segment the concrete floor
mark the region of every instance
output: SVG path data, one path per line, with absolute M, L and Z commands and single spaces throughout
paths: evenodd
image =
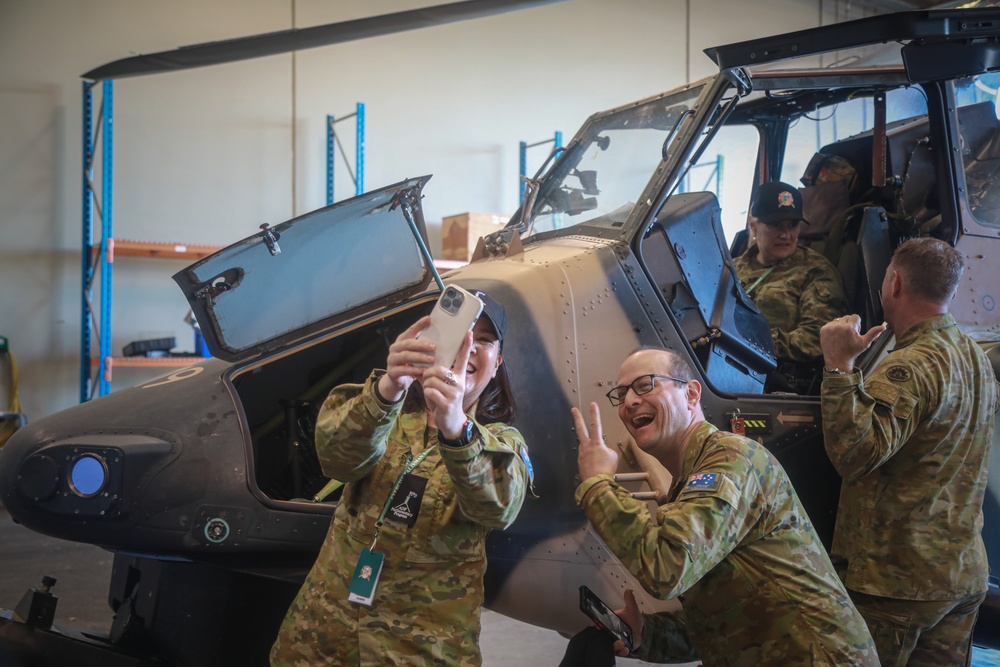
M 107 604 L 107 587 L 112 565 L 112 555 L 105 550 L 89 545 L 63 541 L 40 535 L 14 523 L 4 509 L 0 507 L 0 592 L 0 607 L 10 609 L 14 608 L 27 588 L 39 585 L 43 576 L 53 576 L 58 580 L 53 591 L 59 598 L 55 624 L 105 633 L 110 626 L 112 614 Z M 481 646 L 484 667 L 521 667 L 525 664 L 555 667 L 559 664 L 568 640 L 554 632 L 520 622 L 484 609 Z M 1000 652 L 976 649 L 973 667 L 1000 667 Z M 642 667 L 652 663 L 628 659 L 618 659 L 619 667 Z
M 110 626 L 112 614 L 107 602 L 107 588 L 113 560 L 111 553 L 94 546 L 55 539 L 35 533 L 13 522 L 6 511 L 0 506 L 0 597 L 0 608 L 13 609 L 29 587 L 38 587 L 43 576 L 52 576 L 58 580 L 52 591 L 59 598 L 55 621 L 56 625 L 105 633 Z M 519 622 L 488 610 L 483 611 L 481 646 L 485 667 L 521 667 L 525 664 L 557 667 L 568 641 L 555 632 Z M 636 667 L 650 663 L 625 659 L 617 661 L 620 666 Z

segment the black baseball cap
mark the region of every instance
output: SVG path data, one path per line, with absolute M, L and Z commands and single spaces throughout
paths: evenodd
M 488 317 L 495 331 L 498 341 L 499 351 L 502 352 L 504 339 L 506 328 L 506 316 L 504 306 L 483 291 L 475 290 L 472 293 L 482 300 L 484 306 L 482 314 Z
M 786 220 L 799 220 L 808 225 L 808 221 L 804 218 L 802 197 L 798 188 L 783 182 L 775 181 L 760 185 L 757 190 L 751 213 L 758 221 L 768 225 L 774 225 Z

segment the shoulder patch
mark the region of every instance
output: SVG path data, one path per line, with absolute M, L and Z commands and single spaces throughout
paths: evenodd
M 742 491 L 728 474 L 724 472 L 706 472 L 690 476 L 675 500 L 682 502 L 702 498 L 716 498 L 733 508 L 739 507 Z
M 911 371 L 905 366 L 897 365 L 891 367 L 885 371 L 885 376 L 889 379 L 896 382 L 907 382 L 911 377 Z
M 533 465 L 532 464 L 529 457 L 528 452 L 526 447 L 522 447 L 520 450 L 520 456 L 527 470 L 529 478 L 529 484 L 533 485 L 534 477 Z
M 692 475 L 689 479 L 686 488 L 691 489 L 714 489 L 717 484 L 717 473 L 703 473 L 701 474 Z

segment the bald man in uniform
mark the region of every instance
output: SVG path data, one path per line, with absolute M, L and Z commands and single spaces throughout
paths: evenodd
M 633 600 L 626 598 L 635 614 L 626 614 L 637 647 L 637 657 L 654 662 L 681 662 L 697 658 L 707 667 L 784 667 L 790 665 L 877 666 L 873 641 L 836 573 L 784 469 L 764 447 L 750 439 L 718 429 L 706 421 L 700 405 L 701 386 L 682 357 L 663 349 L 643 349 L 629 356 L 620 367 L 617 384 L 607 395 L 638 448 L 658 458 L 674 479 L 666 501 L 653 513 L 614 480 L 619 454 L 604 444 L 598 407 L 591 403 L 589 425 L 577 408 L 572 409 L 579 440 L 578 463 L 581 481 L 575 497 L 598 534 L 649 593 L 663 600 L 682 597 L 682 613 L 639 616 Z

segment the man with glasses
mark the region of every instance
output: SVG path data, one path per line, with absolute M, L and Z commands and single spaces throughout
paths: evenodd
M 577 407 L 572 409 L 579 441 L 578 464 L 581 481 L 575 498 L 602 539 L 649 593 L 661 599 L 681 599 L 683 612 L 642 616 L 629 592 L 622 617 L 632 627 L 636 657 L 658 663 L 700 659 L 704 665 L 878 665 L 874 642 L 836 573 L 783 468 L 764 447 L 744 437 L 721 431 L 706 421 L 700 405 L 701 387 L 686 362 L 673 352 L 661 349 L 642 349 L 629 356 L 621 366 L 616 387 L 606 394 L 638 447 L 659 459 L 674 479 L 665 502 L 652 515 L 645 502 L 636 500 L 615 481 L 619 453 L 604 444 L 598 405 L 590 404 L 589 424 Z

